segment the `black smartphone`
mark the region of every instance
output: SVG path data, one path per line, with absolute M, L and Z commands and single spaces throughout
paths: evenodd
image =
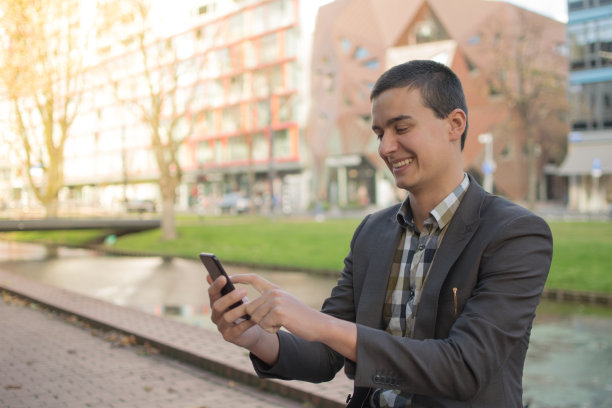
M 200 258 L 212 279 L 215 280 L 222 275 L 226 277 L 226 283 L 221 290 L 222 295 L 225 295 L 234 290 L 235 288 L 228 275 L 224 269 L 220 261 L 217 256 L 211 253 L 200 253 Z M 242 300 L 230 305 L 230 310 L 244 303 Z M 241 317 L 248 320 L 250 317 L 248 314 Z

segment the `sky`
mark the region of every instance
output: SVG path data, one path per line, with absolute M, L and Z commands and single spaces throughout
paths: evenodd
M 567 0 L 506 0 L 508 2 L 519 6 L 555 19 L 564 23 L 567 23 Z
M 510 3 L 514 4 L 565 23 L 567 22 L 567 0 L 504 0 Z M 317 7 L 330 2 L 332 0 L 302 0 L 313 6 L 311 10 L 315 12 Z M 492 1 L 502 1 L 500 0 L 489 0 Z

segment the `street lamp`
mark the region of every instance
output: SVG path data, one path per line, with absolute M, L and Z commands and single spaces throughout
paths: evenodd
M 485 146 L 485 158 L 482 165 L 482 171 L 484 175 L 484 179 L 483 186 L 485 190 L 492 193 L 493 191 L 493 174 L 495 170 L 496 166 L 493 156 L 493 137 L 491 133 L 486 133 L 478 135 L 478 141 Z

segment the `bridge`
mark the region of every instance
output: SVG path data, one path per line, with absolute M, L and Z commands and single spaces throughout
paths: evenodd
M 51 219 L 4 220 L 0 220 L 0 232 L 25 231 L 60 230 L 73 230 L 96 229 L 110 230 L 115 231 L 121 235 L 126 233 L 135 232 L 159 228 L 162 222 L 158 219 L 75 219 L 53 218 Z

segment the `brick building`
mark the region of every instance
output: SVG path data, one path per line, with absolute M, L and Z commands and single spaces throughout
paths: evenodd
M 318 101 L 312 108 L 305 136 L 311 151 L 319 195 L 329 197 L 330 201 L 348 205 L 362 201 L 364 191 L 368 192 L 368 201 L 384 205 L 395 198 L 389 196 L 391 179 L 377 155 L 377 141 L 371 130 L 369 92 L 378 76 L 389 67 L 411 59 L 434 59 L 451 67 L 462 79 L 469 109 L 469 132 L 464 151 L 464 167 L 478 178 L 482 176 L 486 150 L 478 140 L 479 134 L 492 134 L 495 167 L 494 190 L 516 201 L 527 197 L 527 148 L 535 151 L 538 176 L 546 163 L 561 160 L 566 132 L 565 118 L 560 116 L 565 98 L 564 84 L 540 94 L 538 102 L 531 105 L 539 114 L 532 127 L 535 143 L 528 145 L 524 128 L 512 106 L 517 104 L 503 92 L 502 87 L 517 83 L 519 71 L 513 62 L 520 51 L 529 56 L 530 69 L 547 70 L 563 81 L 567 74 L 566 58 L 564 52 L 565 24 L 503 2 L 468 0 L 459 2 L 451 0 L 424 0 L 407 2 L 402 0 L 338 0 L 321 8 L 318 16 L 312 56 L 312 100 Z M 527 54 L 521 49 L 528 34 Z M 537 178 L 540 189 L 544 188 L 544 177 Z M 525 87 L 536 87 L 531 79 Z

